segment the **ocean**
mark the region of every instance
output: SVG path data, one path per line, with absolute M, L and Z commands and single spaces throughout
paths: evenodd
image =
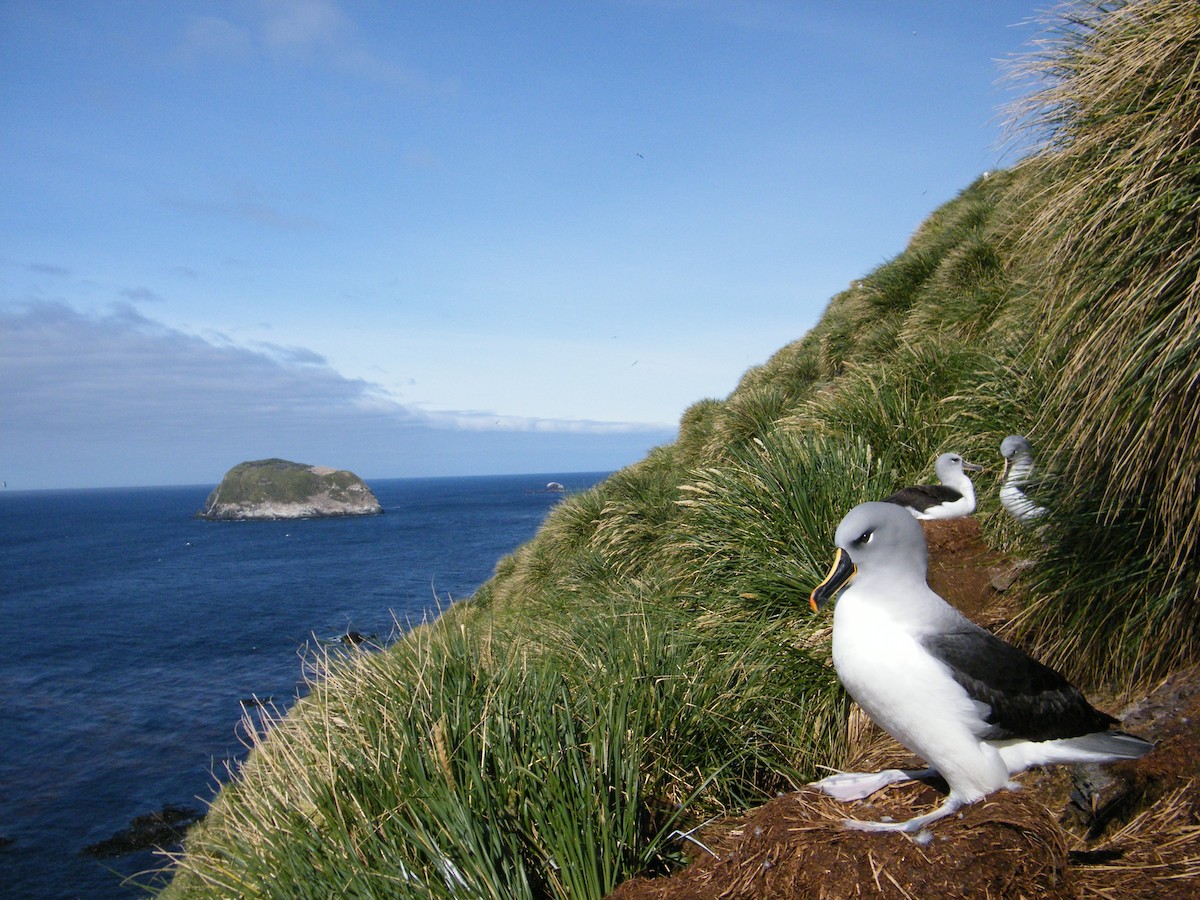
M 3 616 L 0 684 L 0 895 L 15 898 L 121 898 L 146 896 L 146 889 L 123 880 L 163 866 L 163 859 L 149 851 L 99 859 L 82 852 L 128 827 L 133 819 L 174 805 L 204 810 L 231 765 L 245 757 L 242 712 L 259 701 L 285 709 L 303 688 L 306 655 L 352 631 L 382 645 L 471 592 L 490 577 L 498 560 L 532 537 L 561 494 L 542 492 L 549 481 L 561 482 L 569 492 L 590 488 L 609 473 L 553 474 L 519 476 L 377 480 L 369 483 L 386 512 L 380 516 L 276 522 L 210 522 L 193 518 L 213 486 L 0 493 L 0 610 Z

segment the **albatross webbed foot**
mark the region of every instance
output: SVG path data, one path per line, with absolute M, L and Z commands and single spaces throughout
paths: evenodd
M 813 782 L 809 785 L 838 800 L 843 801 L 862 799 L 883 788 L 900 781 L 924 779 L 936 774 L 935 770 L 928 768 L 916 770 L 891 769 L 873 773 L 838 773 Z
M 930 813 L 899 822 L 868 821 L 848 819 L 843 819 L 843 824 L 847 829 L 860 831 L 875 832 L 891 831 L 912 834 L 919 832 L 927 825 L 955 813 L 964 805 L 964 801 L 951 796 L 939 807 Z

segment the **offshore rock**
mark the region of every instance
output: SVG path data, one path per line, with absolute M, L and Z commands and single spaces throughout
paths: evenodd
M 210 495 L 197 517 L 212 520 L 279 520 L 381 514 L 383 510 L 370 488 L 356 475 L 348 471 L 297 463 L 279 459 L 242 462 L 228 471 L 218 487 Z
M 204 817 L 204 813 L 191 807 L 167 804 L 161 810 L 134 818 L 129 826 L 103 841 L 87 846 L 81 851 L 83 855 L 101 858 L 114 858 L 147 849 L 178 845 L 183 839 L 188 829 Z

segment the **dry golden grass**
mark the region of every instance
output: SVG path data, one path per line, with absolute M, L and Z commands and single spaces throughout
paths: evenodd
M 1028 65 L 1047 85 L 1026 101 L 1037 111 L 1025 120 L 1046 142 L 1033 163 L 1044 189 L 1028 208 L 1035 212 L 1025 234 L 1026 248 L 1044 262 L 1046 339 L 1040 364 L 1059 373 L 1049 407 L 1053 431 L 1061 435 L 1061 469 L 1079 492 L 1091 491 L 1098 476 L 1102 480 L 1102 509 L 1106 522 L 1127 514 L 1142 515 L 1157 535 L 1160 561 L 1169 572 L 1184 569 L 1200 549 L 1200 405 L 1194 401 L 1200 382 L 1200 102 L 1200 9 L 1193 3 L 1135 0 L 1113 14 L 1100 5 L 1075 13 Z

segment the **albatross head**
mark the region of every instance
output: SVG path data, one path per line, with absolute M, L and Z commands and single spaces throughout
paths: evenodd
M 982 471 L 982 467 L 964 460 L 962 456 L 956 453 L 944 453 L 939 456 L 935 462 L 935 471 L 939 479 L 943 484 L 952 483 L 958 476 L 962 476 L 965 471 Z
M 833 564 L 825 579 L 813 591 L 810 598 L 811 609 L 818 611 L 855 577 L 868 578 L 877 573 L 886 573 L 887 577 L 908 576 L 925 580 L 927 561 L 927 545 L 922 525 L 904 508 L 887 502 L 867 502 L 854 507 L 842 520 L 835 533 L 836 552 Z
M 1032 455 L 1032 449 L 1030 443 L 1024 436 L 1013 434 L 1007 436 L 1002 442 L 1000 446 L 1000 452 L 1003 457 L 1010 460 L 1019 454 L 1023 454 Z
M 1028 440 L 1022 435 L 1013 434 L 1005 437 L 1000 446 L 1000 453 L 1005 458 L 1003 477 L 1007 478 L 1009 468 L 1019 457 L 1032 461 L 1032 449 Z

